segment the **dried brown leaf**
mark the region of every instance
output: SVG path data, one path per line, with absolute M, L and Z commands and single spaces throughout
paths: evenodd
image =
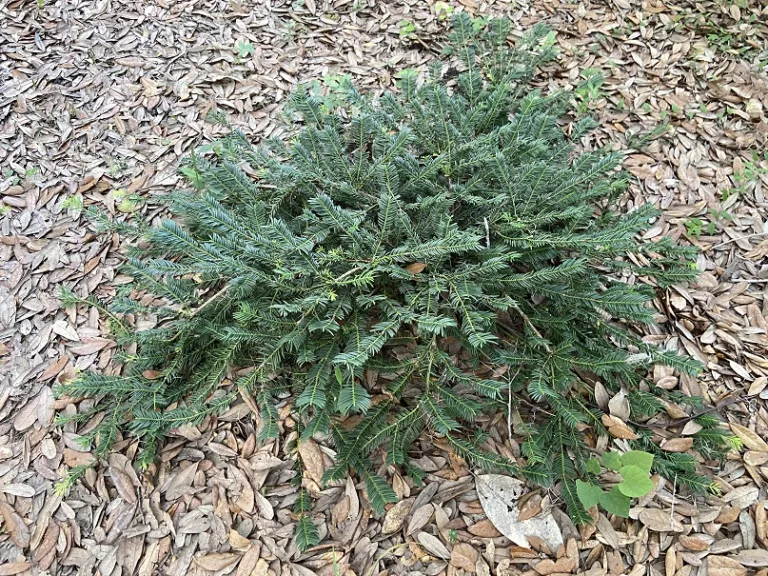
M 707 559 L 708 576 L 746 576 L 748 571 L 744 566 L 737 561 L 724 556 L 713 556 L 709 555 Z
M 393 507 L 389 509 L 385 515 L 382 525 L 381 530 L 383 534 L 391 534 L 400 530 L 410 512 L 414 502 L 413 497 L 396 503 Z
M 458 543 L 453 546 L 450 553 L 450 564 L 456 568 L 462 569 L 468 572 L 475 572 L 476 563 L 480 557 L 478 551 L 469 544 L 465 543 Z
M 748 449 L 764 452 L 768 452 L 768 443 L 753 431 L 737 423 L 731 423 L 730 426 L 731 430 L 739 437 Z
M 209 553 L 196 557 L 194 560 L 196 564 L 205 570 L 212 572 L 217 572 L 222 571 L 228 568 L 234 568 L 235 563 L 240 559 L 240 555 L 232 553 Z
M 11 505 L 4 501 L 0 501 L 0 514 L 2 514 L 5 526 L 5 530 L 9 533 L 12 541 L 20 548 L 26 548 L 30 542 L 30 531 L 26 524 L 22 518 Z

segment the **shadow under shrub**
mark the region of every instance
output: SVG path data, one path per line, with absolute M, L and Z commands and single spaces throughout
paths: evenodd
M 575 493 L 575 479 L 588 477 L 586 431 L 605 433 L 591 383 L 598 379 L 612 392 L 627 391 L 633 419 L 643 420 L 663 411 L 663 403 L 642 379 L 657 361 L 692 373 L 694 362 L 642 342 L 638 325 L 652 323 L 654 289 L 693 278 L 692 252 L 665 238 L 650 244 L 636 240 L 659 213 L 647 205 L 622 215 L 611 208 L 627 186 L 619 153 L 603 150 L 576 154 L 574 145 L 595 126 L 591 118 L 567 123 L 568 96 L 532 90 L 528 84 L 537 67 L 555 56 L 553 35 L 537 26 L 513 48 L 507 44 L 508 22 L 498 19 L 479 32 L 466 14 L 456 16 L 447 53 L 452 66 L 436 62 L 426 78 L 403 70 L 397 90 L 375 97 L 360 94 L 347 82 L 332 101 L 299 89 L 289 105 L 291 136 L 253 146 L 237 131 L 214 146 L 214 161 L 193 157 L 184 168 L 195 190 L 170 197 L 173 220 L 135 229 L 143 241 L 131 250 L 123 271 L 135 279 L 112 303 L 109 313 L 115 319 L 154 315 L 156 328 L 133 332 L 115 325 L 125 349 L 121 376 L 86 373 L 60 389 L 65 394 L 99 398 L 93 412 L 104 416 L 88 435 L 103 454 L 122 430 L 141 438 L 140 462 L 149 464 L 167 431 L 225 409 L 239 392 L 254 395 L 261 410 L 261 438 L 279 434 L 276 399 L 290 400 L 302 438 L 325 434 L 334 444 L 338 455 L 325 480 L 341 479 L 351 470 L 365 479 L 370 503 L 379 511 L 396 496 L 378 471 L 385 465 L 399 466 L 418 478 L 422 473 L 409 463 L 409 449 L 425 427 L 478 467 L 500 469 L 543 485 L 556 485 L 576 522 L 591 521 Z M 523 445 L 524 464 L 513 463 L 481 449 L 484 437 L 471 423 L 481 413 L 505 412 L 521 402 L 540 405 L 547 417 L 531 423 Z M 691 455 L 662 453 L 645 428 L 631 445 L 654 454 L 655 469 L 694 489 L 708 486 Z M 711 417 L 696 436 L 694 447 L 707 458 L 720 455 L 722 434 Z M 312 544 L 311 504 L 303 490 L 297 506 L 301 545 Z M 501 378 L 477 376 L 508 365 Z M 621 280 L 631 274 L 639 280 L 630 285 Z

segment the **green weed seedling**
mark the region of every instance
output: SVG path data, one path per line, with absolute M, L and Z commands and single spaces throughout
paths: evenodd
M 602 471 L 603 467 L 621 474 L 622 481 L 608 491 L 593 483 L 580 480 L 576 480 L 576 485 L 578 497 L 583 506 L 588 509 L 598 505 L 607 512 L 625 518 L 629 517 L 629 510 L 632 498 L 638 498 L 646 495 L 654 489 L 654 485 L 650 478 L 654 455 L 643 451 L 632 450 L 623 454 L 613 451 L 605 453 L 601 459 L 595 458 L 588 460 L 586 464 L 587 472 L 596 478 Z

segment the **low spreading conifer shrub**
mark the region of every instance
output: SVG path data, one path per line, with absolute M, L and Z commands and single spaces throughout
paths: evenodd
M 123 346 L 120 375 L 87 372 L 60 389 L 64 394 L 98 398 L 94 408 L 76 418 L 101 418 L 86 434 L 103 454 L 124 431 L 140 439 L 139 463 L 150 463 L 167 432 L 184 424 L 196 424 L 228 407 L 239 393 L 254 396 L 260 409 L 260 439 L 280 434 L 277 402 L 290 403 L 301 439 L 320 437 L 332 443 L 338 455 L 323 480 L 336 481 L 353 472 L 364 480 L 371 505 L 378 511 L 397 498 L 382 474 L 387 466 L 400 468 L 418 479 L 423 475 L 410 458 L 414 442 L 426 428 L 476 467 L 500 470 L 542 485 L 555 486 L 576 522 L 592 521 L 577 496 L 576 479 L 594 479 L 587 440 L 605 432 L 593 388 L 598 379 L 611 393 L 626 392 L 633 421 L 643 421 L 664 411 L 666 401 L 693 401 L 653 387 L 644 381 L 649 367 L 658 362 L 692 374 L 697 363 L 642 341 L 642 326 L 655 322 L 650 302 L 668 285 L 694 278 L 693 252 L 665 237 L 651 243 L 637 240 L 659 214 L 650 204 L 622 213 L 616 207 L 627 186 L 620 151 L 582 151 L 581 141 L 596 126 L 592 119 L 571 117 L 568 94 L 531 89 L 530 81 L 539 66 L 555 57 L 553 34 L 537 26 L 511 48 L 508 21 L 495 19 L 479 30 L 465 13 L 456 15 L 444 62 L 436 62 L 423 77 L 411 70 L 401 72 L 396 90 L 376 96 L 362 94 L 346 81 L 330 100 L 299 87 L 288 108 L 288 136 L 264 141 L 256 148 L 238 131 L 215 144 L 209 160 L 195 155 L 183 168 L 193 188 L 168 198 L 173 219 L 121 229 L 136 236 L 122 271 L 134 278 L 104 311 Z M 483 450 L 484 435 L 472 424 L 480 415 L 539 407 L 527 426 L 519 463 Z M 653 469 L 695 490 L 711 484 L 697 473 L 694 456 L 660 451 L 649 428 L 638 427 L 631 447 L 653 454 Z M 724 435 L 714 417 L 701 416 L 693 447 L 706 459 L 721 456 Z M 302 490 L 297 506 L 300 546 L 316 542 L 308 494 Z M 157 327 L 132 331 L 136 318 L 152 316 Z M 82 302 L 69 292 L 65 304 Z

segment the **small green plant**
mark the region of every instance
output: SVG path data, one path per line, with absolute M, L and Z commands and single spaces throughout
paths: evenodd
M 84 200 L 82 194 L 74 194 L 69 196 L 63 201 L 61 205 L 63 209 L 70 210 L 82 210 L 84 206 Z
M 11 207 L 6 204 L 0 204 L 0 217 L 5 216 L 10 213 L 11 213 Z
M 733 220 L 733 216 L 728 210 L 712 208 L 708 210 L 708 220 L 706 221 L 700 218 L 692 218 L 688 219 L 684 222 L 687 234 L 697 239 L 705 232 L 710 235 L 714 234 L 718 229 L 723 227 L 725 223 Z M 729 196 L 724 194 L 724 201 Z
M 312 96 L 322 101 L 322 112 L 328 113 L 334 110 L 343 100 L 346 91 L 345 87 L 351 82 L 350 76 L 346 74 L 328 74 L 324 76 L 322 81 L 318 80 L 313 80 L 304 86 Z
M 250 57 L 255 51 L 255 46 L 249 41 L 245 41 L 239 40 L 235 45 L 235 50 L 239 58 L 241 59 Z
M 613 451 L 605 453 L 602 457 L 602 461 L 597 458 L 591 458 L 586 463 L 586 470 L 589 475 L 596 478 L 600 475 L 603 467 L 619 473 L 623 480 L 608 491 L 603 490 L 600 486 L 593 483 L 576 480 L 576 487 L 579 500 L 586 509 L 598 505 L 608 512 L 625 518 L 629 517 L 629 509 L 632 498 L 642 497 L 654 490 L 654 484 L 649 478 L 654 458 L 653 454 L 637 450 L 633 450 L 623 454 Z
M 317 543 L 312 498 L 302 487 L 301 443 L 313 438 L 334 444 L 336 456 L 321 483 L 358 475 L 376 514 L 399 498 L 378 469 L 399 468 L 417 481 L 425 475 L 410 458 L 425 430 L 478 469 L 502 471 L 557 490 L 576 523 L 592 521 L 577 493 L 576 481 L 591 482 L 596 476 L 584 468 L 593 451 L 585 439 L 605 432 L 592 383 L 598 378 L 610 392 L 626 391 L 632 420 L 663 416 L 666 401 L 683 401 L 663 390 L 645 391 L 647 370 L 658 362 L 695 375 L 699 363 L 644 342 L 636 326 L 655 322 L 651 303 L 666 286 L 695 277 L 695 249 L 675 244 L 669 236 L 648 244 L 638 240 L 660 213 L 649 204 L 624 214 L 618 208 L 629 177 L 618 170 L 624 155 L 604 148 L 582 153 L 580 143 L 597 124 L 588 116 L 569 123 L 573 93 L 545 93 L 527 85 L 540 65 L 556 57 L 553 34 L 537 25 L 512 48 L 508 20 L 491 20 L 483 30 L 464 12 L 455 14 L 446 53 L 452 67 L 437 61 L 423 79 L 413 69 L 400 72 L 397 90 L 377 96 L 362 94 L 345 78 L 327 82 L 333 101 L 301 85 L 285 111 L 288 135 L 254 146 L 237 130 L 207 149 L 207 158 L 194 153 L 182 168 L 192 189 L 170 195 L 167 205 L 173 217 L 155 224 L 114 222 L 124 237 L 134 237 L 121 272 L 131 277 L 108 306 L 64 292 L 63 304 L 97 306 L 121 348 L 119 373 L 86 372 L 57 388 L 59 394 L 97 398 L 86 414 L 62 415 L 60 422 L 94 419 L 82 436 L 103 457 L 122 433 L 140 438 L 137 465 L 149 466 L 171 429 L 200 423 L 227 408 L 240 393 L 252 396 L 260 409 L 257 428 L 260 441 L 282 434 L 278 402 L 292 415 L 296 433 L 284 452 L 295 459 L 297 542 L 302 550 Z M 519 464 L 492 452 L 474 422 L 486 414 L 508 413 L 509 404 L 533 407 L 521 439 L 523 459 Z M 697 474 L 694 456 L 663 453 L 649 431 L 639 430 L 631 449 L 653 453 L 653 470 L 695 490 L 710 484 Z M 707 458 L 721 456 L 725 442 L 717 419 L 701 417 L 693 448 Z M 136 331 L 131 324 L 149 313 L 155 327 Z M 624 489 L 639 491 L 637 474 L 626 474 Z M 630 272 L 646 280 L 630 284 L 622 281 Z
M 471 19 L 472 27 L 474 32 L 477 33 L 484 29 L 487 25 L 489 21 L 487 17 L 478 16 Z M 550 31 L 550 35 L 554 36 L 554 32 Z M 545 45 L 546 41 L 544 41 L 542 45 Z
M 435 13 L 439 20 L 443 21 L 449 18 L 453 14 L 454 10 L 453 6 L 445 2 L 439 1 L 434 4 L 434 9 Z
M 706 222 L 700 218 L 690 218 L 684 222 L 687 234 L 695 238 L 699 238 L 705 230 L 709 235 L 714 234 L 717 228 L 715 222 Z
M 768 67 L 768 50 L 763 50 L 765 51 L 760 52 L 756 58 L 758 70 L 762 72 Z
M 3 177 L 13 185 L 20 184 L 21 180 L 18 175 L 14 171 L 14 170 L 9 168 L 5 172 Z
M 753 152 L 751 159 L 743 162 L 743 169 L 733 174 L 734 187 L 723 191 L 724 199 L 734 194 L 743 195 L 748 192 L 753 184 L 764 175 L 768 174 L 768 168 L 765 168 L 760 165 L 761 159 L 757 152 Z M 768 152 L 765 152 L 763 160 L 768 162 Z
M 133 194 L 124 189 L 120 188 L 113 190 L 113 197 L 115 201 L 115 207 L 119 212 L 128 213 L 134 212 L 140 208 L 144 201 L 142 197 L 136 194 Z
M 450 543 L 454 543 L 458 542 L 458 533 L 456 529 L 450 529 L 448 533 L 448 538 Z
M 106 173 L 110 178 L 115 179 L 119 178 L 123 172 L 126 168 L 126 165 L 124 161 L 118 158 L 119 159 L 108 159 L 107 162 L 108 168 Z
M 289 20 L 284 23 L 281 29 L 281 39 L 291 42 L 295 38 L 296 34 L 297 22 L 293 20 Z
M 416 37 L 415 33 L 417 29 L 416 25 L 413 21 L 405 20 L 400 23 L 399 31 L 399 35 L 402 40 L 412 40 Z
M 711 208 L 708 212 L 709 216 L 715 224 L 720 223 L 726 221 L 733 221 L 733 216 L 727 209 L 721 209 Z
M 603 77 L 597 70 L 589 69 L 585 69 L 582 74 L 584 80 L 574 89 L 574 95 L 577 105 L 577 113 L 581 116 L 585 115 L 590 109 L 593 103 L 603 97 L 604 93 L 601 87 L 605 81 Z

